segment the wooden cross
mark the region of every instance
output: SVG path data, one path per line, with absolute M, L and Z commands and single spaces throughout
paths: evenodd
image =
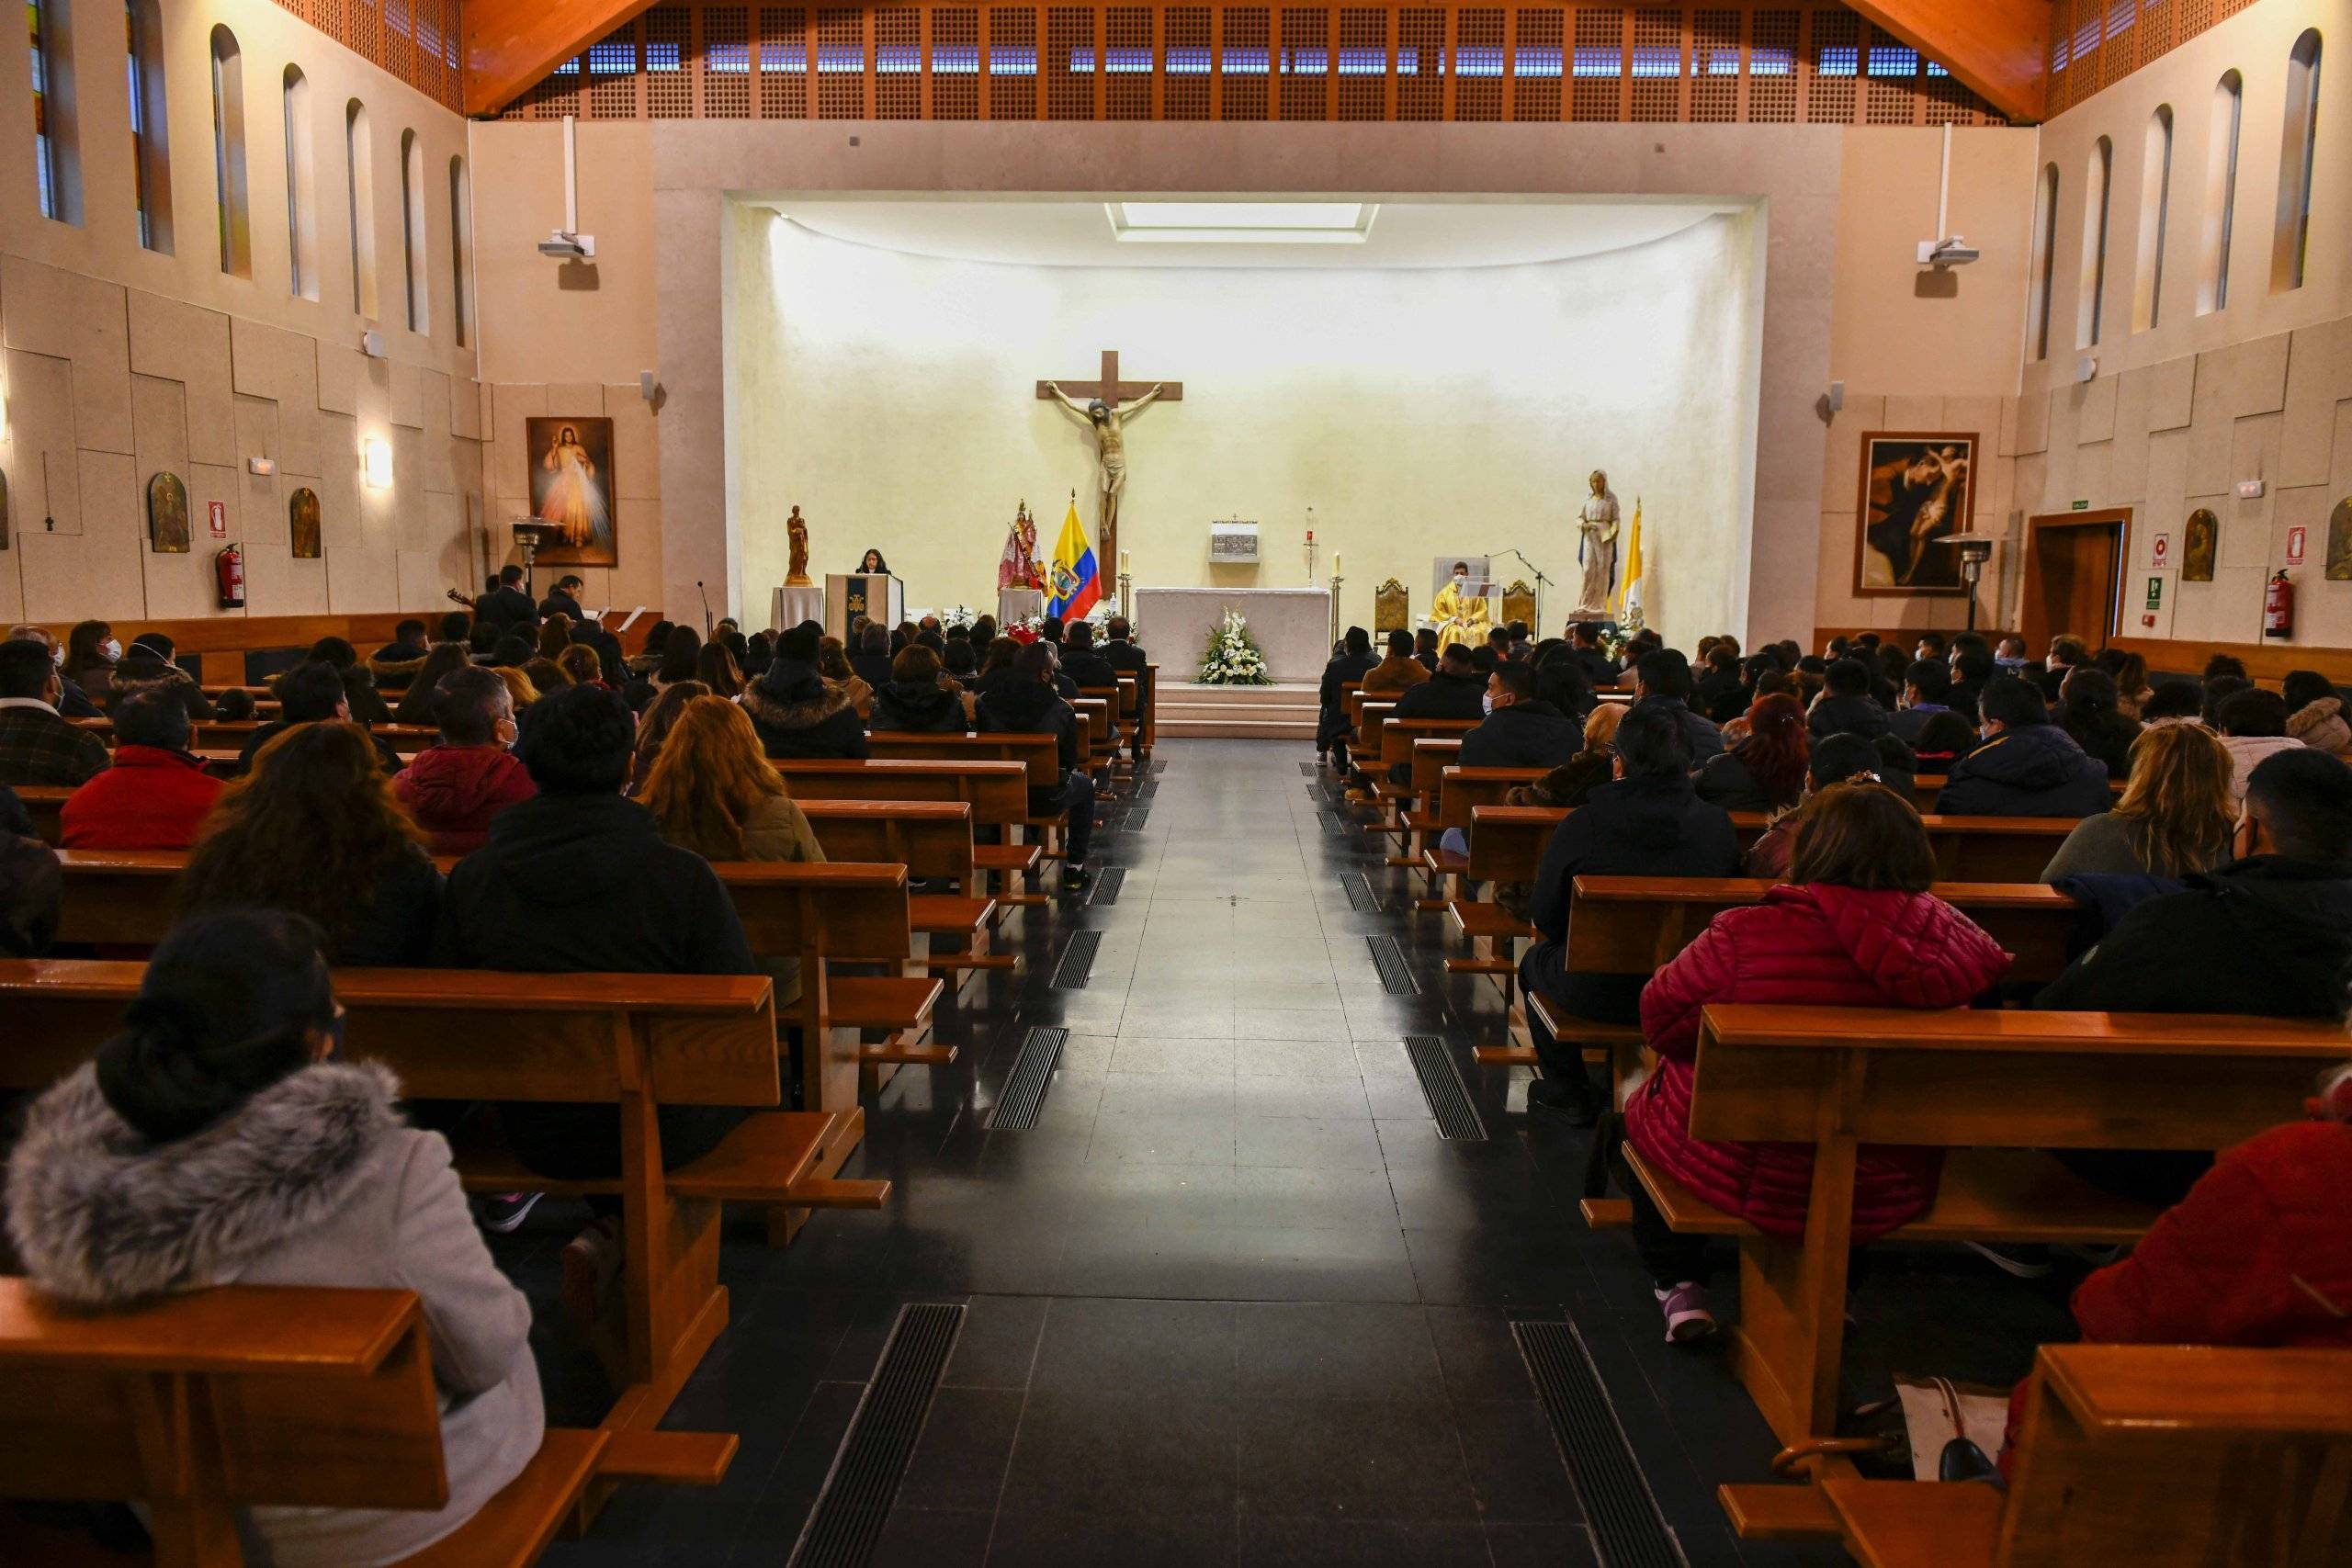
M 1101 380 L 1090 383 L 1065 380 L 1058 383 L 1065 394 L 1081 400 L 1099 399 L 1114 405 L 1149 392 L 1154 385 L 1162 385 L 1161 401 L 1182 400 L 1182 384 L 1177 380 L 1162 383 L 1124 382 L 1119 378 L 1119 352 L 1105 349 L 1101 355 Z M 1049 400 L 1053 398 L 1050 382 L 1038 380 L 1035 394 L 1039 400 Z

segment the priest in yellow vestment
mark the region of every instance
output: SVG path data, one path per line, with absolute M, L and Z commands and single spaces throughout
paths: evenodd
M 1451 580 L 1438 592 L 1432 604 L 1432 618 L 1437 630 L 1440 650 L 1457 642 L 1475 649 L 1485 644 L 1492 628 L 1489 603 L 1485 597 L 1472 596 L 1468 591 L 1468 568 L 1465 562 L 1455 562 Z

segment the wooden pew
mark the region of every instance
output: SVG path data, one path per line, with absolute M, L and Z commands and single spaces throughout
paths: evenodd
M 618 1195 L 624 1214 L 628 1381 L 602 1427 L 614 1432 L 654 1427 L 728 1319 L 728 1292 L 718 1280 L 720 1204 L 730 1201 L 791 1207 L 880 1208 L 891 1183 L 839 1180 L 833 1173 L 862 1136 L 863 1112 L 854 1105 L 854 1055 L 838 1056 L 853 1100 L 845 1111 L 782 1111 L 773 993 L 765 976 L 514 974 L 479 971 L 337 969 L 334 985 L 346 1015 L 344 1053 L 354 1060 L 381 1060 L 400 1076 L 405 1094 L 419 1100 L 614 1104 L 620 1109 L 623 1173 L 611 1180 L 555 1180 L 529 1171 L 487 1133 L 458 1139 L 456 1167 L 469 1190 Z M 11 1024 L 0 1052 L 0 1089 L 40 1089 L 74 1070 L 117 1026 L 144 972 L 137 963 L 0 960 L 0 1004 Z M 656 1111 L 663 1104 L 759 1108 L 707 1156 L 664 1173 Z M 898 868 L 811 866 L 785 870 L 904 874 Z M 805 1055 L 830 1068 L 835 1056 L 812 1048 Z M 803 988 L 822 1002 L 822 974 Z
M 1718 1494 L 1736 1521 L 1776 1511 L 1808 1527 L 1781 1529 L 1782 1539 L 1842 1539 L 1855 1561 L 1876 1568 L 2069 1568 L 2091 1562 L 2130 1562 L 2144 1568 L 2209 1568 L 2214 1564 L 2313 1564 L 2352 1562 L 2352 1517 L 2345 1477 L 2352 1472 L 2352 1355 L 2339 1349 L 2080 1344 L 2042 1346 L 2031 1373 L 2007 1495 L 1984 1484 L 1827 1478 L 1817 1487 L 1724 1486 Z
M 1937 857 L 1939 880 L 1977 883 L 2016 883 L 2035 881 L 2075 823 L 2070 818 L 1978 817 L 1929 817 L 1921 818 Z M 1473 809 L 1470 863 L 1465 873 L 1475 880 L 1531 881 L 1553 830 L 1566 815 L 1566 809 L 1526 807 L 1477 807 Z M 1734 812 L 1729 815 L 1743 851 L 1763 834 L 1770 818 L 1763 813 Z
M 1729 1331 L 1732 1364 L 1774 1431 L 1791 1446 L 1831 1435 L 1836 1425 L 1857 1153 L 1860 1144 L 1917 1145 L 1951 1149 L 1933 1207 L 1890 1240 L 2107 1244 L 2137 1239 L 2156 1211 L 2097 1190 L 2041 1150 L 2061 1148 L 2220 1150 L 2299 1114 L 2316 1072 L 2343 1059 L 2343 1029 L 2334 1022 L 2228 1016 L 1737 1006 L 1706 1008 L 1696 1057 L 1690 1133 L 1695 1139 L 1781 1141 L 1815 1146 L 1814 1181 L 1804 1237 L 1794 1242 L 1769 1236 L 1702 1201 L 1629 1151 L 1628 1163 L 1674 1229 L 1736 1238 L 1741 1260 L 1740 1320 Z M 1603 1225 L 1622 1221 L 1622 1206 L 1589 1199 L 1588 1221 Z
M 1029 788 L 1046 789 L 1058 786 L 1062 779 L 1057 741 L 1051 735 L 1041 733 L 919 734 L 880 731 L 868 735 L 872 758 L 956 762 L 980 761 L 1017 761 L 1024 765 Z M 1003 903 L 1025 907 L 1043 906 L 1050 901 L 1046 895 L 1014 890 L 1012 868 L 1006 863 L 1027 846 L 1013 845 L 1012 855 L 980 853 L 982 868 L 1004 875 L 995 893 Z M 1035 847 L 1043 859 L 1058 859 L 1062 852 L 1050 842 L 1052 832 L 1065 823 L 1064 816 L 1028 817 L 1024 796 L 1024 814 L 1016 826 L 1042 835 Z M 1020 870 L 1034 870 L 1035 860 L 1028 860 Z
M 971 806 L 958 801 L 811 800 L 798 801 L 829 860 L 904 864 L 911 880 L 955 882 L 954 894 L 914 894 L 910 898 L 910 931 L 933 941 L 947 940 L 953 944 L 937 954 L 922 954 L 928 966 L 949 971 L 1015 967 L 1015 955 L 983 953 L 978 947 L 993 919 L 997 902 L 978 890 Z
M 1143 766 L 1148 767 L 1157 739 L 1157 692 L 1159 682 L 1159 666 L 1155 661 L 1144 665 L 1139 694 L 1141 727 L 1139 753 Z
M 1947 774 L 1915 774 L 1915 807 L 1923 815 L 1934 813 L 1940 792 L 1950 783 Z M 2109 792 L 2112 796 L 2120 799 L 2128 783 L 2122 779 L 2109 779 Z
M 67 1309 L 45 1301 L 24 1279 L 0 1281 L 0 1486 L 16 1498 L 146 1504 L 155 1568 L 227 1568 L 242 1562 L 237 1511 L 258 1506 L 432 1509 L 447 1506 L 449 1492 L 424 1317 L 417 1296 L 405 1291 L 253 1286 L 219 1287 L 100 1314 Z M 613 1432 L 549 1427 L 527 1466 L 458 1529 L 404 1563 L 519 1568 L 538 1559 L 617 1447 Z M 26 1564 L 99 1559 L 86 1537 L 39 1529 L 0 1506 L 0 1559 Z M 697 1435 L 642 1433 L 645 1443 L 699 1444 Z M 730 1437 L 714 1451 L 722 1472 L 735 1450 Z
M 232 721 L 212 720 L 199 721 L 193 726 L 190 749 L 201 754 L 226 750 L 232 760 L 266 721 L 257 719 Z M 404 756 L 413 755 L 437 743 L 439 731 L 434 727 L 384 723 L 368 727 L 371 734 L 392 747 L 395 752 Z M 110 750 L 115 743 L 113 722 L 109 717 L 71 719 L 76 727 L 100 735 Z
M 35 834 L 53 846 L 62 839 L 62 807 L 74 792 L 73 786 L 47 785 L 14 785 L 15 792 L 31 818 Z

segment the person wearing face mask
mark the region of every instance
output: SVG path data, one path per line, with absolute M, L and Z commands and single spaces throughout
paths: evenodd
M 468 668 L 453 671 L 441 679 L 434 696 L 434 712 L 440 737 L 435 745 L 418 754 L 394 781 L 394 791 L 427 835 L 432 853 L 464 856 L 487 840 L 492 819 L 511 805 L 532 798 L 537 792 L 526 767 L 510 753 L 518 728 L 507 683 L 492 671 Z
M 471 1217 L 443 1137 L 405 1124 L 397 1080 L 379 1065 L 338 1060 L 345 1020 L 311 921 L 281 910 L 238 908 L 183 921 L 156 950 L 119 1032 L 30 1107 L 6 1171 L 7 1231 L 33 1281 L 48 1296 L 86 1310 L 117 1311 L 157 1296 L 224 1283 L 413 1291 L 428 1328 L 448 1493 L 440 1508 L 255 1507 L 240 1515 L 246 1560 L 295 1568 L 403 1561 L 455 1531 L 526 1468 L 543 1440 L 545 1410 L 530 1343 L 531 1303 L 496 1268 Z
M 71 723 L 58 712 L 63 682 L 46 642 L 20 637 L 0 644 L 0 784 L 78 786 L 108 768 L 110 756 L 101 736 Z
M 87 619 L 74 626 L 69 632 L 61 671 L 64 679 L 73 682 L 88 693 L 104 693 L 109 689 L 114 667 L 121 656 L 121 645 L 114 637 L 107 622 Z
M 1998 676 L 1987 683 L 1979 701 L 1981 743 L 1953 764 L 1935 806 L 1939 815 L 1956 816 L 2047 817 L 2080 818 L 2107 811 L 2112 803 L 2106 764 L 2087 755 L 2074 738 L 2051 722 L 2040 690 L 2015 677 Z
M 105 717 L 105 712 L 74 681 L 62 677 L 63 650 L 45 628 L 32 624 L 17 624 L 6 632 L 6 640 L 31 639 L 51 651 L 52 662 L 60 669 L 61 694 L 56 705 L 61 716 L 68 719 Z
M 1432 604 L 1432 619 L 1437 623 L 1440 644 L 1449 647 L 1456 643 L 1475 648 L 1485 645 L 1492 627 L 1489 605 L 1486 599 L 1469 595 L 1469 571 L 1466 562 L 1455 562 L 1449 581 L 1438 592 Z

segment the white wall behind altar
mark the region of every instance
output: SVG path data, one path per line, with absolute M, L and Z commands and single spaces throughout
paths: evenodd
M 797 502 L 812 523 L 815 570 L 847 570 L 869 543 L 885 549 L 916 604 L 992 604 L 995 564 L 1016 502 L 1028 499 L 1049 550 L 1074 484 L 1093 541 L 1091 441 L 1079 423 L 1033 394 L 1040 376 L 1092 379 L 1101 349 L 1119 348 L 1127 379 L 1182 378 L 1185 400 L 1147 410 L 1129 423 L 1130 478 L 1120 535 L 1137 584 L 1302 585 L 1303 530 L 1312 503 L 1326 578 L 1333 550 L 1346 558 L 1345 618 L 1370 624 L 1372 586 L 1393 573 L 1411 588 L 1416 616 L 1428 608 L 1431 556 L 1521 547 L 1560 584 L 1545 618 L 1563 618 L 1577 581 L 1572 517 L 1591 467 L 1606 467 L 1627 514 L 1643 499 L 1649 620 L 1682 640 L 1738 624 L 1753 482 L 1761 283 L 1755 214 L 1712 218 L 1668 240 L 1544 265 L 1456 269 L 1246 271 L 1005 265 L 926 258 L 831 241 L 760 208 L 738 207 L 728 331 L 730 491 L 746 604 L 762 605 L 786 569 L 783 515 Z M 1264 560 L 1256 569 L 1210 566 L 1207 523 L 1233 515 L 1260 520 Z

